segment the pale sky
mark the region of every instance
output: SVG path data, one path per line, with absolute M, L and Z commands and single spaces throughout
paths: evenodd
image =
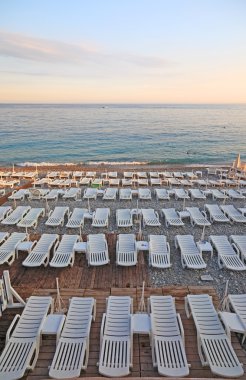
M 246 103 L 246 0 L 0 0 L 0 102 L 43 103 L 240 103 Z

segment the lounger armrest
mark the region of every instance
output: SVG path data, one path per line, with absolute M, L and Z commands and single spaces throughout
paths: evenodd
M 48 219 L 50 217 L 53 212 L 53 210 L 50 210 L 48 214 Z
M 185 299 L 185 310 L 187 318 L 190 318 L 191 314 L 191 312 L 189 306 L 188 298 L 186 296 Z
M 185 345 L 185 339 L 184 330 L 181 318 L 179 313 L 176 314 L 178 325 L 179 325 L 180 333 L 183 341 L 184 347 Z
M 202 209 L 201 213 L 207 220 L 207 215 L 205 210 L 203 210 Z
M 234 250 L 239 257 L 240 255 L 240 251 L 236 245 L 237 244 L 233 243 L 231 244 Z
M 218 312 L 218 315 L 220 319 L 222 322 L 222 324 L 225 330 L 227 336 L 230 342 L 231 342 L 231 330 L 228 324 L 227 324 L 223 314 L 223 312 Z
M 166 244 L 167 248 L 167 251 L 170 255 L 170 246 L 168 241 Z
M 103 313 L 102 322 L 101 322 L 100 337 L 100 348 L 102 343 L 103 338 L 105 325 L 106 319 L 106 313 Z
M 134 367 L 133 366 L 133 336 L 132 321 L 132 315 L 131 313 L 129 318 L 130 322 L 129 320 L 130 328 L 130 368 Z
M 6 336 L 6 345 L 10 339 L 11 335 L 11 334 L 16 326 L 17 323 L 20 318 L 20 314 L 16 314 L 12 322 L 7 331 Z

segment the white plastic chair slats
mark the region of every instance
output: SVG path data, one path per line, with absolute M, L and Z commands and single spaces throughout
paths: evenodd
M 104 234 L 90 234 L 88 235 L 87 248 L 87 253 L 88 265 L 96 266 L 100 265 L 104 265 L 109 263 L 108 247 L 106 239 Z
M 116 212 L 117 226 L 120 227 L 132 227 L 133 225 L 133 223 L 131 211 L 130 209 L 118 209 Z
M 29 206 L 16 206 L 18 207 L 4 219 L 1 222 L 2 224 L 7 225 L 14 225 L 18 223 L 28 212 L 32 208 Z
M 47 266 L 48 264 L 51 253 L 51 250 L 58 241 L 59 239 L 59 235 L 55 234 L 43 234 L 35 246 L 27 257 L 22 263 L 23 266 L 30 267 L 37 267 L 42 265 Z
M 163 235 L 149 235 L 149 264 L 154 267 L 159 268 L 168 268 L 171 266 L 170 259 L 170 253 L 167 244 L 166 237 Z
M 132 266 L 137 264 L 137 253 L 136 242 L 136 238 L 134 234 L 119 234 L 117 242 L 116 253 L 116 261 L 117 265 L 126 266 Z
M 16 248 L 20 242 L 26 240 L 28 235 L 25 233 L 21 233 L 15 232 L 10 235 L 10 236 L 0 247 L 0 265 L 6 263 L 9 265 L 11 265 L 15 259 L 16 253 Z
M 67 224 L 66 225 L 67 228 L 78 228 L 84 225 L 84 214 L 88 212 L 88 209 L 80 208 L 74 208 L 72 213 L 68 220 Z
M 77 235 L 63 235 L 62 239 L 58 246 L 57 250 L 56 250 L 52 259 L 49 265 L 52 267 L 62 267 L 73 266 L 75 257 L 74 247 L 75 243 L 79 241 L 80 237 Z
M 143 223 L 144 225 L 151 226 L 159 226 L 162 224 L 159 221 L 159 217 L 157 212 L 154 211 L 154 209 L 142 209 Z
M 24 218 L 20 220 L 17 224 L 17 227 L 32 227 L 36 228 L 37 227 L 38 219 L 40 216 L 44 216 L 45 214 L 45 209 L 43 208 L 32 208 L 25 216 Z

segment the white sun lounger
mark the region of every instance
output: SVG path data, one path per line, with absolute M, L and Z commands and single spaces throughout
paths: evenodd
M 28 235 L 25 233 L 23 233 L 13 232 L 10 237 L 6 240 L 4 242 L 0 247 L 0 265 L 6 263 L 9 265 L 11 265 L 15 259 L 16 255 L 16 249 L 19 243 L 27 239 Z
M 32 208 L 29 206 L 16 206 L 18 207 L 4 219 L 1 222 L 2 224 L 7 225 L 14 225 L 18 223 L 28 212 Z
M 181 185 L 184 186 L 193 186 L 193 184 L 190 180 L 186 179 L 181 179 L 180 182 Z
M 29 201 L 32 200 L 39 200 L 41 199 L 49 193 L 49 189 L 42 189 L 34 188 L 30 188 L 26 191 L 28 191 L 27 196 Z
M 147 173 L 145 172 L 137 172 L 136 174 L 137 178 L 142 178 L 146 179 L 147 177 Z
M 235 246 L 239 249 L 240 255 L 240 256 L 243 262 L 246 262 L 246 235 L 231 235 L 229 239 L 231 240 L 229 241 L 233 243 L 231 244 L 237 245 Z
M 246 334 L 246 294 L 228 294 L 227 299 L 227 307 L 229 311 L 231 307 L 238 317 L 245 330 L 245 333 L 243 334 Z
M 68 217 L 69 213 L 69 207 L 61 207 L 57 206 L 54 210 L 50 210 L 48 217 L 48 219 L 45 224 L 47 226 L 54 226 L 52 227 L 63 226 L 64 224 L 64 219 L 67 214 Z
M 53 378 L 60 379 L 74 378 L 79 377 L 82 369 L 84 370 L 87 368 L 89 355 L 89 338 L 92 319 L 95 321 L 96 307 L 96 301 L 92 298 L 72 297 L 64 326 L 56 348 L 55 354 L 49 371 L 49 376 Z
M 20 189 L 18 190 L 14 190 L 11 195 L 11 196 L 8 197 L 9 200 L 24 200 L 26 195 L 27 195 L 28 191 L 25 189 Z
M 92 226 L 95 227 L 108 227 L 110 213 L 110 209 L 108 208 L 97 208 L 95 212 L 93 213 Z
M 228 196 L 224 193 L 221 191 L 217 189 L 211 189 L 212 196 L 213 200 L 218 199 L 223 200 L 228 198 Z
M 190 198 L 187 191 L 182 188 L 178 189 L 180 188 L 177 188 L 173 189 L 173 190 L 175 197 L 176 200 L 183 199 L 190 199 Z
M 194 225 L 201 226 L 210 226 L 211 224 L 206 218 L 203 214 L 199 209 L 198 207 L 186 207 L 186 209 L 190 214 L 190 219 L 192 226 L 196 226 Z
M 122 180 L 122 186 L 132 186 L 133 182 L 133 180 L 132 179 L 124 178 Z
M 48 201 L 51 200 L 58 200 L 59 196 L 64 194 L 64 191 L 60 189 L 52 189 L 48 194 L 44 196 L 44 199 Z
M 137 255 L 136 238 L 134 234 L 119 234 L 117 239 L 116 250 L 116 264 L 122 266 L 133 266 L 137 264 Z
M 218 262 L 219 268 L 224 268 L 224 267 L 230 270 L 235 270 L 239 271 L 246 270 L 246 266 L 245 265 L 240 258 L 240 254 L 239 250 L 236 245 L 232 246 L 231 245 L 226 235 L 211 235 L 210 238 L 209 238 L 212 244 L 215 248 L 218 254 Z
M 51 251 L 56 249 L 57 246 L 59 241 L 59 235 L 55 234 L 43 234 L 35 246 L 27 257 L 22 263 L 23 266 L 28 267 L 38 267 L 42 265 L 47 266 L 49 262 L 51 254 Z
M 233 189 L 228 189 L 230 190 L 226 190 L 226 194 L 228 195 L 230 199 L 237 199 L 235 200 L 240 199 L 245 199 L 245 196 L 240 193 L 240 192 Z
M 166 209 L 162 209 L 161 211 L 165 220 L 165 223 L 166 227 L 173 226 L 184 226 L 184 224 L 174 208 L 164 208 Z
M 175 178 L 168 178 L 166 179 L 170 187 L 171 186 L 177 186 L 181 185 L 180 180 L 179 180 Z
M 221 205 L 220 207 L 221 209 L 224 213 L 230 220 L 231 223 L 237 222 L 238 223 L 246 223 L 246 217 L 239 212 L 234 206 L 235 205 Z
M 124 178 L 131 178 L 132 180 L 133 176 L 133 172 L 124 172 L 123 174 Z
M 159 178 L 150 178 L 150 185 L 153 186 L 161 186 L 162 182 L 163 181 Z
M 0 221 L 1 221 L 9 215 L 13 210 L 11 206 L 1 206 L 0 209 Z
M 96 199 L 97 197 L 97 192 L 98 192 L 97 188 L 86 188 L 84 192 L 83 198 L 86 199 Z
M 4 310 L 8 308 L 17 308 L 24 307 L 26 303 L 25 302 L 15 290 L 13 287 L 12 287 L 8 270 L 4 270 L 3 273 L 2 277 L 0 279 L 0 317 L 1 317 Z
M 147 179 L 143 178 L 140 178 L 137 180 L 138 186 L 148 186 L 149 182 L 148 184 L 148 179 L 146 178 Z
M 72 199 L 77 200 L 81 195 L 81 189 L 74 187 L 69 188 L 65 193 L 64 192 L 63 199 L 67 200 L 68 199 Z
M 221 210 L 217 204 L 205 204 L 204 206 L 206 213 L 210 214 L 209 215 L 209 218 L 211 223 L 218 222 L 228 222 L 230 221 Z
M 118 191 L 118 189 L 114 188 L 107 188 L 104 193 L 103 198 L 103 200 L 116 200 L 117 195 Z
M 132 227 L 133 225 L 133 217 L 130 209 L 117 209 L 116 212 L 116 216 L 117 226 L 120 227 Z
M 132 190 L 127 188 L 128 189 L 120 189 L 119 195 L 119 199 L 122 200 L 132 200 Z
M 205 200 L 206 198 L 206 197 L 203 192 L 199 189 L 195 188 L 194 189 L 190 188 L 188 191 L 190 195 L 191 199 L 191 200 L 200 199 Z
M 103 316 L 101 327 L 100 342 L 99 374 L 109 377 L 118 377 L 127 376 L 130 372 L 130 368 L 132 365 L 133 354 L 131 326 L 132 298 L 125 296 L 110 296 L 107 301 L 107 307 L 106 312 Z
M 189 375 L 189 367 L 186 356 L 184 344 L 184 332 L 182 322 L 179 314 L 176 313 L 174 300 L 172 296 L 150 296 L 148 302 L 150 311 L 151 327 L 151 337 L 152 357 L 153 365 L 158 368 L 158 373 L 163 376 L 174 377 L 181 377 Z
M 154 211 L 154 209 L 142 209 L 142 214 L 143 226 L 161 226 L 161 224 L 159 220 L 159 216 L 157 211 Z
M 28 300 L 23 312 L 21 316 L 17 314 L 10 326 L 6 336 L 6 345 L 0 357 L 0 379 L 15 380 L 23 377 L 27 369 L 28 370 L 33 370 L 37 361 L 41 337 L 41 330 L 45 319 L 52 304 L 52 297 L 41 297 L 31 296 Z M 18 322 L 13 332 L 12 331 L 14 325 L 18 319 Z
M 109 263 L 108 245 L 107 242 L 106 238 L 104 234 L 90 234 L 88 235 L 87 248 L 87 255 L 88 265 L 91 266 L 99 266 L 104 265 Z
M 151 178 L 159 178 L 159 173 L 157 172 L 149 172 L 150 179 Z
M 223 378 L 232 378 L 242 376 L 244 372 L 242 367 L 226 334 L 219 319 L 218 315 L 213 305 L 211 297 L 208 295 L 205 294 L 201 295 L 187 295 L 185 299 L 186 307 L 186 313 L 188 318 L 192 314 L 197 331 L 197 340 L 199 356 L 203 366 L 209 366 L 212 373 Z
M 167 190 L 165 189 L 155 189 L 154 191 L 156 195 L 156 198 L 159 200 L 170 200 L 170 196 Z
M 78 235 L 70 235 L 64 234 L 66 235 L 63 235 L 58 247 L 55 251 L 52 259 L 49 264 L 51 267 L 55 267 L 58 268 L 70 266 L 72 267 L 74 263 L 75 257 L 74 245 L 81 239 Z
M 195 243 L 194 238 L 192 235 L 176 235 L 175 238 L 175 247 L 180 249 L 181 255 L 181 260 L 182 266 L 183 268 L 196 269 L 203 269 L 207 267 L 207 266 L 200 252 Z
M 169 244 L 166 240 L 166 236 L 162 235 L 149 235 L 149 265 L 158 268 L 167 268 L 171 267 L 170 258 L 170 248 Z
M 108 179 L 108 182 L 110 186 L 119 186 L 120 184 L 120 179 L 118 178 L 110 178 L 112 179 Z
M 138 191 L 138 198 L 142 200 L 151 200 L 151 193 L 150 189 L 141 189 L 141 187 Z
M 74 208 L 72 212 L 70 213 L 67 224 L 66 225 L 67 228 L 79 228 L 83 226 L 84 226 L 84 219 L 85 213 L 88 213 L 88 209 L 82 208 Z
M 84 177 L 80 180 L 79 184 L 82 185 L 84 185 L 89 186 L 91 182 L 91 178 Z
M 86 173 L 86 177 L 93 178 L 97 177 L 96 176 L 96 171 L 87 171 Z
M 45 213 L 45 209 L 43 208 L 32 208 L 17 224 L 17 227 L 21 227 L 25 228 L 30 227 L 36 228 L 38 224 L 38 220 L 40 216 L 44 217 Z

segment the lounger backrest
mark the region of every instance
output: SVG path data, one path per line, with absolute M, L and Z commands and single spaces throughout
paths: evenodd
M 118 238 L 119 244 L 119 248 L 121 252 L 126 251 L 135 251 L 136 238 L 134 234 L 119 234 Z
M 106 242 L 105 235 L 103 234 L 90 234 L 89 236 L 88 234 L 88 239 L 90 251 L 96 252 L 99 251 L 99 252 L 103 249 L 105 249 Z
M 223 254 L 228 254 L 235 255 L 235 252 L 232 247 L 226 235 L 221 235 L 215 236 L 217 235 L 211 235 L 210 238 L 213 243 L 218 251 Z
M 237 215 L 242 216 L 242 214 L 232 205 L 222 205 L 220 206 L 223 211 L 224 212 L 228 213 L 230 215 L 239 216 Z
M 246 294 L 231 294 L 233 295 L 228 295 L 228 297 L 229 301 L 233 308 L 233 309 L 240 319 L 246 331 Z
M 170 208 L 166 209 L 162 209 L 162 210 L 164 214 L 167 219 L 172 219 L 179 218 L 177 213 L 175 209 L 173 208 Z
M 75 243 L 79 240 L 79 236 L 77 235 L 63 235 L 62 239 L 60 243 L 56 252 L 57 253 L 64 252 L 65 250 L 70 252 L 71 250 L 72 252 Z
M 118 297 L 116 296 L 110 296 L 107 301 L 106 319 L 105 330 L 105 335 L 118 336 L 129 336 L 130 332 L 130 325 L 131 303 L 131 298 L 127 296 Z
M 208 211 L 210 214 L 215 215 L 224 215 L 221 210 L 217 204 L 206 204 L 205 207 Z
M 32 253 L 37 253 L 42 252 L 42 253 L 50 249 L 54 242 L 59 239 L 59 235 L 55 234 L 43 234 L 39 240 L 34 248 L 33 247 Z
M 186 210 L 190 213 L 193 218 L 204 218 L 204 217 L 200 211 L 199 208 L 195 207 L 186 207 Z
M 13 233 L 12 233 L 10 237 L 0 246 L 0 251 L 11 251 L 15 249 L 19 242 L 20 242 L 26 239 L 27 235 L 26 233 L 21 233 L 15 232 Z
M 68 207 L 62 207 L 58 206 L 57 208 L 56 206 L 51 215 L 51 218 L 59 218 L 64 217 L 65 213 L 68 211 Z
M 173 297 L 169 296 L 150 296 L 151 319 L 151 323 L 152 329 L 154 335 L 165 336 L 169 336 L 180 335 L 180 332 L 178 324 L 176 315 L 176 311 Z
M 246 235 L 232 235 L 231 238 L 233 242 L 237 245 L 241 252 L 244 252 L 242 253 L 246 254 Z
M 150 251 L 153 253 L 162 253 L 166 251 L 167 251 L 167 247 L 166 236 L 164 235 L 149 235 L 149 239 Z
M 180 247 L 182 253 L 187 253 L 187 254 L 196 252 L 199 253 L 199 251 L 195 243 L 194 238 L 192 235 L 177 235 L 176 237 Z

